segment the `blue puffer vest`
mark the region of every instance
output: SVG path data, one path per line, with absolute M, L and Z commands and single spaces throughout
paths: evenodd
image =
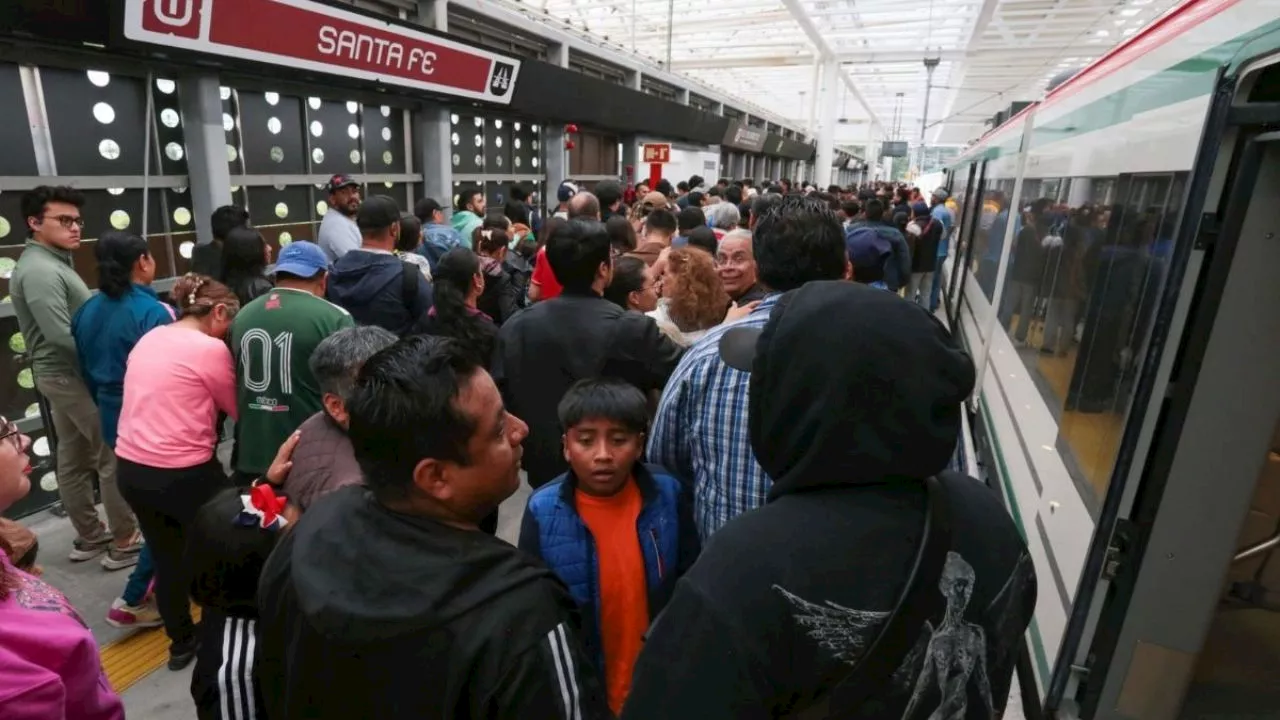
M 595 659 L 597 668 L 603 671 L 604 659 L 600 630 L 598 570 L 595 541 L 576 509 L 574 494 L 575 481 L 566 473 L 536 491 L 529 500 L 527 510 L 537 525 L 536 548 L 529 547 L 531 538 L 522 530 L 521 548 L 538 554 L 566 585 L 582 612 L 583 640 L 588 656 Z M 637 521 L 637 530 L 645 567 L 649 614 L 651 619 L 661 612 L 674 589 L 679 561 L 679 509 L 680 483 L 659 466 L 637 464 L 634 476 L 643 501 Z

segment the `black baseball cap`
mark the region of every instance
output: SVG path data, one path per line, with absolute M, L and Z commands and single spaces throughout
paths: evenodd
M 356 186 L 361 185 L 352 176 L 340 173 L 332 176 L 326 186 L 326 192 L 332 193 L 345 187 Z
M 401 218 L 401 212 L 395 200 L 385 195 L 374 195 L 365 199 L 361 205 L 356 215 L 356 224 L 363 234 L 383 230 L 399 223 Z

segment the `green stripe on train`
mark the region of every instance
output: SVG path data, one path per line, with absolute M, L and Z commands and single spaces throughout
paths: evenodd
M 1211 91 L 1218 68 L 1229 64 L 1232 70 L 1248 58 L 1280 48 L 1280 19 L 1250 31 L 1126 87 L 1109 94 L 1035 129 L 1031 139 L 1032 149 L 1129 121 L 1140 114 L 1205 95 Z M 1016 153 L 1021 141 L 1021 133 L 1017 132 L 999 144 L 987 147 L 954 166 L 959 167 L 985 159 L 989 160 Z

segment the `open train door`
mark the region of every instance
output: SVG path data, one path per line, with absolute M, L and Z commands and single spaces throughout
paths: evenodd
M 1280 703 L 1275 667 L 1280 655 L 1280 552 L 1267 556 L 1280 541 L 1280 274 L 1280 55 L 1228 66 L 1220 72 L 1184 205 L 1183 216 L 1135 402 L 1146 409 L 1143 422 L 1126 426 L 1112 483 L 1124 483 L 1107 495 L 1044 707 L 1050 716 L 1144 720 L 1205 716 L 1272 717 Z

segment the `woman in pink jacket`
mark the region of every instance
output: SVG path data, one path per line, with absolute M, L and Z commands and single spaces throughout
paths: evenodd
M 45 720 L 52 717 L 68 720 L 121 720 L 125 717 L 122 703 L 110 686 L 100 665 L 98 648 L 89 629 L 62 593 L 31 574 L 17 569 L 10 561 L 8 547 L 0 547 L 0 716 L 7 720 Z M 0 512 L 8 508 L 29 492 L 29 438 L 19 432 L 15 425 L 0 416 Z

